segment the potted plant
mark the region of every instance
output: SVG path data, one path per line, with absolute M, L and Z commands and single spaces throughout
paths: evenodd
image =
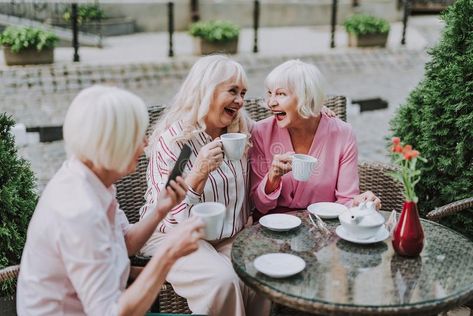
M 106 17 L 104 10 L 100 6 L 96 4 L 83 4 L 78 6 L 78 24 L 80 25 L 87 22 L 92 21 L 100 21 Z M 72 10 L 69 6 L 63 13 L 63 18 L 65 22 L 70 22 L 72 14 Z
M 236 25 L 227 21 L 218 20 L 214 21 L 204 21 L 193 23 L 190 27 L 189 33 L 195 38 L 195 50 L 196 54 L 206 55 L 213 53 L 220 53 L 235 54 L 237 51 L 240 28 Z
M 7 65 L 47 64 L 53 62 L 54 58 L 53 50 L 59 38 L 54 33 L 40 29 L 29 27 L 9 27 L 0 34 L 0 43 L 4 48 L 5 61 Z
M 349 46 L 354 47 L 365 47 L 378 46 L 385 47 L 390 28 L 390 24 L 387 20 L 364 14 L 358 14 L 350 17 L 343 23 L 349 36 Z
M 129 17 L 119 16 L 108 16 L 99 4 L 82 4 L 78 6 L 78 23 L 80 31 L 88 33 L 97 34 L 105 36 L 114 36 L 134 33 L 135 29 L 135 20 Z M 62 27 L 70 27 L 71 23 L 72 11 L 69 5 L 64 11 L 62 17 L 53 17 L 48 20 L 50 24 Z
M 0 269 L 10 266 L 19 264 L 26 237 L 28 224 L 35 208 L 37 200 L 35 178 L 28 162 L 18 156 L 18 155 L 11 129 L 14 124 L 13 119 L 5 114 L 0 113 L 0 229 Z M 0 315 L 16 315 L 14 301 L 16 284 L 15 280 L 0 282 Z

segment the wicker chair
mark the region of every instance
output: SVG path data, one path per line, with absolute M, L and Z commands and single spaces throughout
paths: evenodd
M 3 269 L 0 269 L 0 284 L 8 280 L 17 279 L 19 272 L 20 265 L 16 265 L 14 266 L 10 266 Z
M 461 200 L 450 203 L 441 207 L 436 208 L 432 211 L 427 214 L 426 217 L 431 220 L 437 221 L 447 216 L 452 215 L 464 210 L 473 208 L 473 197 L 469 197 L 471 198 L 466 198 Z

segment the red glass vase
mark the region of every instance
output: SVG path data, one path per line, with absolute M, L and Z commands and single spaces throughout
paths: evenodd
M 393 233 L 392 242 L 394 250 L 401 256 L 412 257 L 419 255 L 423 248 L 424 242 L 424 234 L 416 204 L 415 202 L 406 201 L 403 204 L 402 212 Z

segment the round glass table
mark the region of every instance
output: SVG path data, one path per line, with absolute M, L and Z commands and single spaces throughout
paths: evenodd
M 274 232 L 257 225 L 242 231 L 235 240 L 232 250 L 232 261 L 235 271 L 246 284 L 265 295 L 274 302 L 301 311 L 319 314 L 342 315 L 381 315 L 418 315 L 435 314 L 452 308 L 473 299 L 473 242 L 450 229 L 434 222 L 422 220 L 425 236 L 425 244 L 422 252 L 418 258 L 403 258 L 394 252 L 389 238 L 382 242 L 366 245 L 356 244 L 342 240 L 335 234 L 335 229 L 339 224 L 339 220 L 325 220 L 331 232 L 325 235 L 310 224 L 307 212 L 298 212 L 294 214 L 302 219 L 302 225 L 288 232 Z M 269 253 L 288 253 L 297 255 L 305 260 L 306 268 L 297 275 L 281 279 L 274 279 L 256 271 L 253 262 L 258 256 Z M 389 213 L 382 213 L 386 218 Z

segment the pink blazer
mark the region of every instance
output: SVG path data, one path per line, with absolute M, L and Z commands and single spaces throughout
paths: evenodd
M 355 136 L 350 125 L 337 118 L 331 118 L 323 114 L 308 154 L 318 159 L 318 165 L 314 173 L 307 182 L 300 182 L 293 179 L 292 172 L 283 175 L 280 187 L 270 194 L 266 194 L 264 190 L 266 184 L 268 172 L 274 155 L 294 151 L 288 130 L 284 128 L 278 128 L 275 117 L 270 117 L 256 123 L 252 131 L 252 139 L 253 145 L 249 152 L 251 168 L 250 178 L 251 186 L 250 196 L 257 210 L 263 214 L 284 212 L 290 209 L 304 209 L 309 205 L 316 202 L 336 202 L 350 206 L 352 198 L 359 193 L 358 154 Z

